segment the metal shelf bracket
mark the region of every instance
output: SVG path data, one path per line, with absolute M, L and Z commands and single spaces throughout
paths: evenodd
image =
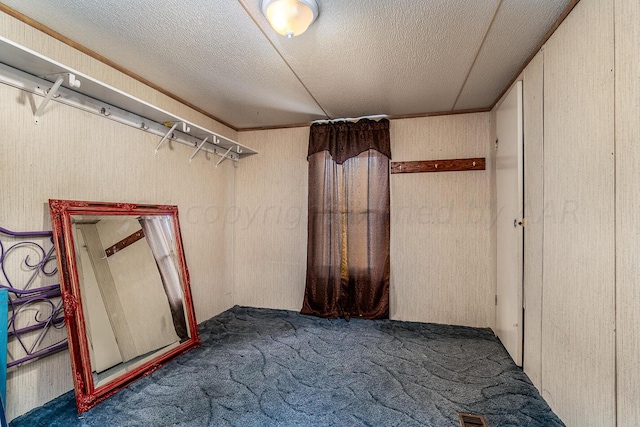
M 184 122 L 174 122 L 167 133 L 165 134 L 158 144 L 155 149 L 155 153 L 157 156 L 158 152 L 158 151 L 171 134 L 173 139 L 173 132 L 176 128 L 178 125 L 182 124 L 182 128 L 184 133 L 186 133 L 190 132 L 190 127 Z M 170 124 L 170 122 L 166 122 L 168 123 L 163 123 L 166 125 Z
M 36 110 L 34 114 L 34 120 L 35 124 L 39 124 L 40 117 L 44 111 L 44 110 L 50 101 L 56 94 L 64 79 L 62 76 L 59 76 L 54 84 L 48 91 L 44 99 Z
M 35 124 L 39 124 L 40 117 L 43 113 L 46 107 L 52 98 L 56 97 L 58 90 L 64 81 L 63 75 L 57 74 L 58 76 L 52 87 L 48 90 L 46 96 L 42 102 L 36 110 L 34 114 L 34 120 Z M 68 75 L 69 81 L 69 86 L 75 88 L 80 88 L 81 82 L 77 80 L 75 74 L 71 73 L 64 73 Z
M 203 141 L 198 145 L 195 151 L 194 151 L 189 159 L 189 163 L 191 163 L 192 160 L 202 148 L 208 139 L 208 137 L 205 137 Z M 213 143 L 216 144 L 217 137 L 214 134 L 213 139 Z
M 230 152 L 234 147 L 232 145 L 218 161 L 216 164 L 215 168 L 217 169 L 219 164 L 223 162 L 226 159 L 230 157 L 227 157 Z

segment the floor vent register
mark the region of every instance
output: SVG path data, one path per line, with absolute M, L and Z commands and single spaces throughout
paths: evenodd
M 459 413 L 460 427 L 488 427 L 485 417 L 481 415 L 469 414 L 463 413 Z

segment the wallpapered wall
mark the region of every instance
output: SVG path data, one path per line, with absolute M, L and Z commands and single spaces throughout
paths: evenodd
M 393 160 L 400 161 L 476 157 L 490 157 L 487 171 L 408 174 L 391 174 L 391 317 L 395 319 L 492 327 L 494 323 L 494 264 L 492 236 L 492 209 L 490 200 L 492 172 L 489 113 L 471 114 L 391 121 L 391 138 Z M 235 302 L 241 305 L 299 310 L 302 304 L 306 266 L 307 198 L 307 156 L 308 128 L 240 132 L 239 142 L 257 149 L 261 154 L 245 160 L 236 175 L 236 227 L 235 232 L 236 285 Z
M 217 155 L 207 160 L 202 152 L 189 164 L 192 149 L 180 144 L 165 145 L 155 157 L 154 150 L 159 137 L 54 102 L 48 106 L 39 125 L 34 124 L 29 94 L 5 85 L 0 85 L 0 123 L 2 163 L 0 170 L 0 201 L 0 225 L 13 230 L 31 230 L 50 229 L 47 203 L 49 198 L 174 204 L 179 207 L 184 246 L 198 321 L 205 320 L 233 306 L 233 286 L 232 227 L 215 218 L 216 212 L 222 212 L 233 203 L 234 168 L 230 162 L 225 162 L 216 170 Z M 12 18 L 0 13 L 0 35 L 5 37 L 180 116 L 234 139 L 235 132 Z M 73 388 L 67 351 L 11 370 L 8 374 L 7 414 L 10 419 Z
M 12 229 L 48 228 L 47 198 L 56 198 L 165 203 L 177 204 L 180 208 L 186 256 L 190 270 L 198 320 L 204 320 L 235 304 L 298 310 L 302 300 L 306 262 L 306 206 L 307 176 L 306 151 L 308 128 L 236 133 L 10 17 L 1 15 L 4 36 L 154 104 L 257 149 L 261 154 L 245 159 L 237 170 L 227 162 L 217 170 L 201 155 L 189 166 L 190 149 L 180 145 L 163 148 L 158 156 L 152 155 L 158 137 L 53 103 L 38 126 L 33 124 L 28 95 L 7 86 L 1 86 L 2 110 L 8 143 L 3 145 L 7 167 L 2 169 L 4 208 L 0 214 L 0 223 Z M 487 171 L 392 175 L 392 281 L 391 318 L 490 327 L 494 324 L 494 250 L 492 197 L 492 150 L 489 113 L 473 114 L 393 121 L 391 127 L 394 161 L 473 157 L 488 157 Z M 13 417 L 72 388 L 66 352 L 12 371 L 9 376 L 9 417 Z
M 640 338 L 637 252 L 640 149 L 636 139 L 640 130 L 638 66 L 640 4 L 626 0 L 582 0 L 524 74 L 527 143 L 545 144 L 527 149 L 528 184 L 539 192 L 526 195 L 535 213 L 544 212 L 546 203 L 577 199 L 585 210 L 582 224 L 565 224 L 543 221 L 526 230 L 529 270 L 525 269 L 526 328 L 525 367 L 554 409 L 569 424 L 589 425 L 585 417 L 600 425 L 632 425 L 638 420 Z M 18 21 L 0 13 L 0 34 L 131 94 L 259 150 L 261 154 L 245 159 L 237 170 L 227 161 L 217 170 L 201 155 L 189 166 L 190 150 L 184 146 L 164 147 L 158 156 L 152 156 L 157 137 L 53 103 L 38 126 L 33 124 L 28 94 L 0 85 L 2 152 L 0 225 L 17 230 L 48 228 L 47 198 L 57 198 L 170 203 L 180 207 L 184 241 L 198 319 L 202 321 L 235 304 L 299 310 L 302 300 L 306 259 L 306 158 L 307 128 L 246 132 L 238 134 Z M 490 327 L 494 325 L 495 272 L 494 113 L 472 114 L 391 121 L 393 160 L 402 161 L 487 156 L 487 171 L 395 175 L 391 177 L 392 318 Z M 72 388 L 67 352 L 10 371 L 8 405 L 10 419 Z M 591 252 L 571 258 L 567 242 L 575 238 Z
M 233 219 L 235 223 L 235 304 L 250 306 L 300 310 L 303 299 L 306 268 L 307 218 L 307 188 L 308 172 L 306 159 L 309 135 L 309 127 L 278 130 L 239 132 L 239 143 L 255 148 L 261 154 L 244 159 L 242 167 L 236 171 L 235 211 Z
M 640 199 L 640 76 L 640 63 L 637 56 L 640 51 L 640 1 L 615 0 L 615 115 L 616 231 L 616 359 L 618 376 L 617 381 L 617 406 L 618 422 L 620 426 L 633 426 L 640 418 L 640 325 L 640 287 L 638 283 L 638 273 L 640 269 L 640 211 L 637 204 Z
M 391 176 L 391 315 L 394 319 L 485 327 L 493 327 L 495 320 L 495 247 L 492 230 L 495 223 L 492 205 L 494 147 L 490 139 L 490 113 L 477 113 L 392 121 L 391 127 L 392 150 L 394 161 L 430 160 L 481 157 L 487 157 L 487 169 L 483 171 L 395 174 Z
M 640 152 L 640 85 L 637 53 L 640 49 L 640 3 L 627 1 L 582 0 L 524 71 L 526 224 L 525 231 L 525 346 L 524 369 L 550 405 L 567 425 L 635 426 L 640 416 L 640 327 L 640 289 L 638 285 L 640 220 L 638 212 Z

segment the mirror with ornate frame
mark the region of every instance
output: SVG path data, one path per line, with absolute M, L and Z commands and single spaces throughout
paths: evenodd
M 190 292 L 189 277 L 184 255 L 176 206 L 140 204 L 50 200 L 49 204 L 58 263 L 78 412 L 83 412 L 142 376 L 150 374 L 171 359 L 199 345 L 200 341 Z

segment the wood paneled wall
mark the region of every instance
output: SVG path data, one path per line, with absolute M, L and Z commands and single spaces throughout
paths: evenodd
M 399 120 L 390 122 L 393 161 L 407 161 L 475 157 L 486 157 L 488 161 L 487 170 L 439 173 L 395 174 L 391 176 L 391 317 L 395 319 L 486 327 L 493 327 L 495 320 L 495 279 L 493 267 L 495 260 L 492 239 L 493 214 L 490 202 L 492 158 L 493 145 L 490 140 L 490 113 L 471 114 Z
M 524 289 L 524 334 L 526 342 L 523 348 L 523 368 L 535 386 L 541 391 L 542 302 L 543 278 L 543 258 L 544 196 L 544 183 L 543 104 L 543 55 L 540 51 L 523 72 L 524 146 L 525 200 L 525 212 L 526 224 L 524 231 L 525 252 L 523 280 L 525 284 Z
M 53 102 L 48 106 L 39 125 L 34 124 L 31 103 L 31 95 L 5 85 L 0 85 L 0 123 L 2 163 L 0 170 L 0 225 L 15 230 L 49 229 L 48 198 L 175 204 L 179 207 L 185 253 L 190 273 L 196 315 L 199 321 L 205 320 L 231 307 L 233 302 L 233 268 L 231 226 L 216 216 L 232 204 L 235 168 L 227 161 L 215 170 L 216 156 L 208 160 L 201 153 L 189 164 L 190 148 L 179 144 L 166 144 L 155 157 L 153 153 L 159 137 Z M 20 22 L 0 13 L 0 34 L 23 45 L 208 128 L 235 139 L 235 132 L 199 114 Z M 8 415 L 11 419 L 72 389 L 69 357 L 67 351 L 11 370 L 8 376 Z
M 640 417 L 640 289 L 637 278 L 640 267 L 640 216 L 636 202 L 640 199 L 640 104 L 640 66 L 636 58 L 640 48 L 640 5 L 634 1 L 582 0 L 524 72 L 527 226 L 525 230 L 525 324 L 524 369 L 567 425 L 615 425 L 626 426 L 635 425 Z M 54 103 L 48 107 L 41 125 L 33 125 L 28 94 L 0 85 L 3 166 L 0 170 L 0 225 L 19 230 L 49 228 L 46 201 L 50 197 L 98 200 L 171 203 L 179 205 L 186 253 L 198 319 L 202 321 L 236 304 L 299 310 L 302 299 L 306 266 L 307 128 L 237 133 L 6 15 L 0 14 L 0 34 L 131 94 L 255 148 L 261 153 L 244 160 L 237 169 L 227 161 L 217 171 L 202 154 L 188 165 L 190 150 L 181 145 L 167 146 L 153 157 L 157 137 Z M 391 126 L 394 161 L 471 157 L 487 157 L 487 171 L 392 175 L 392 318 L 489 327 L 494 326 L 495 262 L 495 185 L 493 171 L 493 113 L 395 120 Z M 10 371 L 8 405 L 10 419 L 72 388 L 67 352 Z
M 640 421 L 640 221 L 640 27 L 640 2 L 628 0 L 616 0 L 615 5 L 615 69 L 616 89 L 615 93 L 616 181 L 616 270 L 617 296 L 616 300 L 617 328 L 617 384 L 618 388 L 617 401 L 618 425 L 626 427 L 637 426 Z
M 482 171 L 391 175 L 391 317 L 396 319 L 491 327 L 494 321 L 494 288 L 490 193 L 490 170 Z M 256 148 L 261 154 L 245 160 L 236 174 L 236 205 L 239 214 L 235 229 L 236 289 L 234 303 L 242 305 L 300 310 L 303 298 L 306 268 L 307 209 L 307 166 L 308 128 L 240 132 L 240 143 Z M 487 157 L 491 153 L 489 113 L 397 120 L 391 123 L 392 152 L 394 161 L 404 161 L 446 158 Z
M 615 424 L 615 339 L 614 142 L 614 94 L 613 3 L 605 0 L 587 0 L 580 2 L 544 47 L 544 198 L 550 212 L 544 223 L 544 273 L 542 355 L 543 383 L 542 394 L 567 425 L 611 426 Z
M 289 129 L 241 132 L 239 142 L 257 150 L 260 154 L 247 158 L 237 171 L 236 180 L 235 244 L 234 257 L 236 261 L 235 278 L 236 289 L 234 303 L 240 305 L 296 310 L 301 310 L 306 276 L 308 167 L 306 158 L 308 148 L 309 128 L 293 128 Z
M 528 218 L 525 240 L 525 285 L 527 316 L 525 335 L 525 370 L 550 404 L 567 425 L 604 426 L 636 426 L 640 417 L 640 291 L 637 275 L 640 270 L 640 214 L 637 207 L 640 196 L 640 145 L 640 64 L 637 59 L 640 48 L 640 3 L 627 1 L 582 0 L 525 70 L 525 113 L 526 187 L 529 216 L 542 212 L 543 225 Z M 541 124 L 540 99 L 544 95 Z M 541 318 L 542 327 L 538 336 L 536 329 Z

